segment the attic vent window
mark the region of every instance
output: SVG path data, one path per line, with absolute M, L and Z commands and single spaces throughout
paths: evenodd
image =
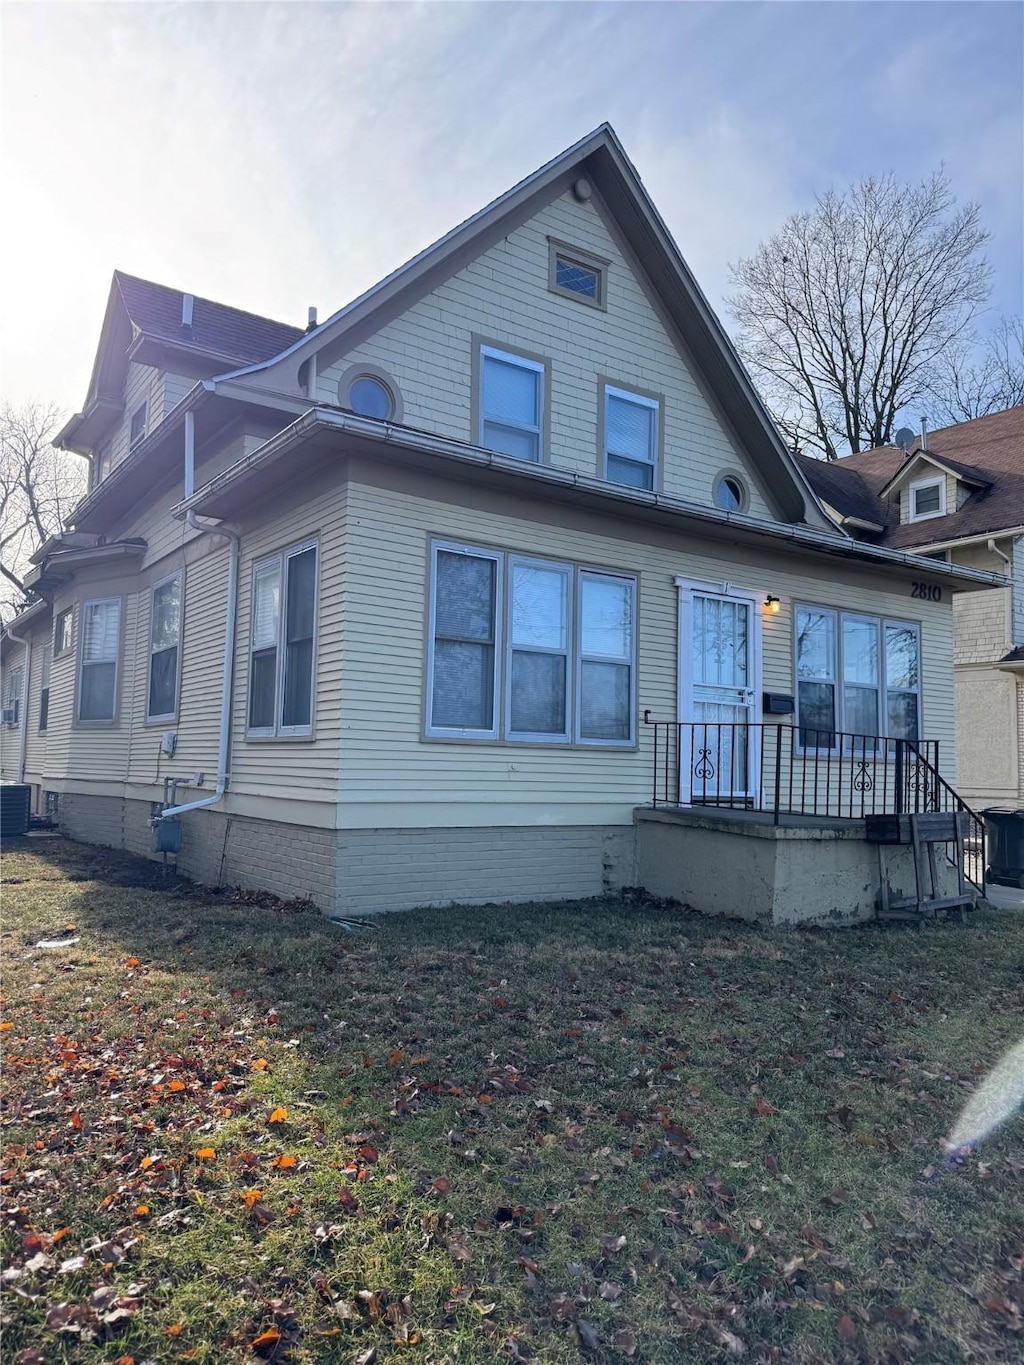
M 549 271 L 549 290 L 596 308 L 604 309 L 605 303 L 607 261 L 580 250 L 550 240 Z

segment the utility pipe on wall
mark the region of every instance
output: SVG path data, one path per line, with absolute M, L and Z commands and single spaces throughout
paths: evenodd
M 154 821 L 214 805 L 223 797 L 227 785 L 230 743 L 230 728 L 232 697 L 240 552 L 240 534 L 222 524 L 205 524 L 199 521 L 193 510 L 186 514 L 186 524 L 198 533 L 224 536 L 229 542 L 229 554 L 227 596 L 225 619 L 225 643 L 216 788 L 211 796 L 162 810 Z

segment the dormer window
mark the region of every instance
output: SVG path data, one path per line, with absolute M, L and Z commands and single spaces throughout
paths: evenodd
M 143 402 L 131 415 L 129 437 L 129 450 L 134 449 L 144 438 L 146 434 L 147 414 L 147 403 Z
M 946 515 L 946 485 L 945 476 L 916 480 L 909 485 L 910 510 L 909 519 L 915 521 Z

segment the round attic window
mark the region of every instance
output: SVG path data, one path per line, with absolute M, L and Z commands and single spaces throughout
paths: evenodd
M 374 376 L 364 374 L 355 378 L 348 387 L 348 407 L 357 415 L 384 420 L 393 416 L 395 406 L 393 397 L 389 389 L 381 380 Z
M 732 475 L 722 475 L 716 481 L 714 487 L 714 503 L 720 508 L 727 511 L 741 511 L 746 503 L 746 490 L 742 482 L 736 477 Z

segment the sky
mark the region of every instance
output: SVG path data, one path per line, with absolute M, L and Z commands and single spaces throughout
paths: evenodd
M 700 283 L 727 326 L 728 268 L 824 189 L 890 170 L 903 180 L 919 180 L 943 163 L 959 200 L 978 200 L 990 238 L 994 313 L 1021 311 L 1024 297 L 1024 5 L 1016 0 L 877 0 L 716 0 L 712 3 L 487 2 L 243 3 L 30 3 L 0 4 L 0 314 L 0 399 L 54 402 L 69 413 L 82 407 L 114 268 L 302 326 L 312 304 L 322 319 L 604 120 L 611 121 Z

